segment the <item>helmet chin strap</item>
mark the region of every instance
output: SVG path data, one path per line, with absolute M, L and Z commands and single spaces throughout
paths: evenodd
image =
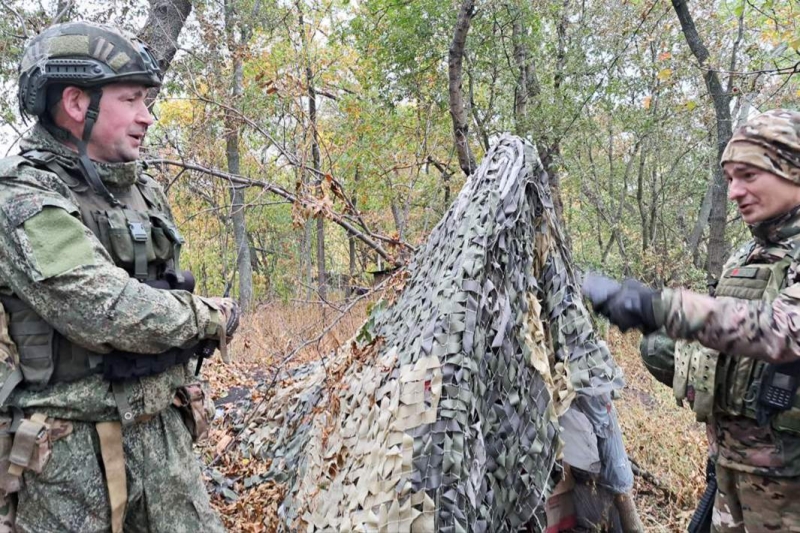
M 68 140 L 78 148 L 79 160 L 79 169 L 97 195 L 101 196 L 114 206 L 124 206 L 104 185 L 97 171 L 95 164 L 88 156 L 87 149 L 91 134 L 99 113 L 99 105 L 102 94 L 102 88 L 93 88 L 89 90 L 90 103 L 85 116 L 85 123 L 81 140 L 66 129 L 55 124 L 50 120 L 43 121 L 43 125 L 59 140 Z

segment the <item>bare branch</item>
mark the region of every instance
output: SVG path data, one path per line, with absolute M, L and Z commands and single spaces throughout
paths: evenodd
M 348 222 L 344 216 L 331 210 L 323 208 L 313 200 L 296 196 L 280 186 L 260 180 L 256 180 L 191 163 L 161 158 L 162 159 L 152 159 L 145 161 L 150 165 L 158 165 L 175 166 L 196 171 L 227 180 L 229 183 L 262 188 L 285 199 L 298 206 L 311 210 L 316 211 L 342 227 L 351 234 L 373 249 L 385 260 L 397 266 L 402 266 L 402 262 L 392 257 L 376 240 L 387 242 L 395 245 L 404 246 L 415 252 L 414 247 L 407 243 L 371 233 L 368 235 L 358 229 Z

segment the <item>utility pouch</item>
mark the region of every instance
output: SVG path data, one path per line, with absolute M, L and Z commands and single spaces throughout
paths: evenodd
M 182 387 L 177 390 L 173 403 L 178 409 L 186 426 L 195 442 L 207 436 L 211 420 L 213 419 L 215 410 L 209 394 L 206 391 L 206 383 L 194 383 Z
M 14 436 L 11 432 L 12 419 L 4 415 L 0 420 L 0 493 L 10 494 L 16 492 L 20 489 L 21 481 L 20 476 L 14 476 L 9 473 L 10 464 L 10 455 L 13 443 Z
M 769 423 L 773 415 L 791 409 L 800 383 L 800 363 L 793 362 L 780 365 L 767 364 L 761 377 L 758 395 L 758 405 L 756 411 L 756 419 L 759 425 L 763 426 Z
M 2 302 L 4 309 L 10 316 L 8 327 L 10 338 L 16 345 L 20 367 L 24 376 L 26 385 L 33 390 L 41 389 L 49 383 L 54 371 L 54 352 L 55 330 L 29 307 L 26 303 L 16 297 L 3 297 Z
M 23 471 L 27 470 L 37 473 L 41 473 L 47 464 L 51 455 L 52 443 L 69 435 L 73 429 L 72 423 L 65 420 L 55 420 L 38 413 L 28 418 L 22 418 L 22 412 L 17 409 L 13 417 L 0 415 L 0 493 L 10 494 L 19 490 L 21 485 Z
M 13 476 L 20 477 L 24 469 L 28 469 L 40 474 L 50 457 L 51 445 L 49 428 L 45 416 L 37 413 L 30 418 L 22 420 L 14 433 L 13 441 L 9 455 L 9 466 L 8 473 Z

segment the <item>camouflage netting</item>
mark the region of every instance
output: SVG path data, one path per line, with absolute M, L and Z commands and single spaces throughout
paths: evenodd
M 413 261 L 405 288 L 392 305 L 376 309 L 352 346 L 322 364 L 305 368 L 278 383 L 273 396 L 244 434 L 250 456 L 272 461 L 268 478 L 285 485 L 279 527 L 287 531 L 488 532 L 516 531 L 539 515 L 559 448 L 559 418 L 576 394 L 603 396 L 622 385 L 621 376 L 604 343 L 595 337 L 556 221 L 545 176 L 534 148 L 516 137 L 504 136 L 487 156 Z

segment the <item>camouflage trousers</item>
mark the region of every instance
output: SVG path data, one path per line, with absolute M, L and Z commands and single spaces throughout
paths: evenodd
M 123 445 L 128 496 L 124 522 L 125 532 L 179 533 L 210 532 L 225 532 L 224 528 L 211 506 L 192 447 L 191 437 L 176 409 L 170 407 L 151 419 L 123 429 Z M 40 475 L 25 471 L 23 488 L 18 494 L 16 525 L 17 533 L 73 532 L 90 533 L 111 531 L 111 513 L 97 430 L 94 423 L 74 422 L 73 433 L 53 443 L 52 456 Z
M 712 533 L 800 532 L 800 477 L 768 477 L 737 471 L 718 465 L 716 469 L 718 490 L 714 504 L 712 520 Z

